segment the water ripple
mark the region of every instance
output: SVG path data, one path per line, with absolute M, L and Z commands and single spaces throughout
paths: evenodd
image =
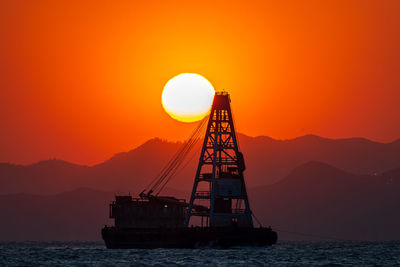
M 208 248 L 200 249 L 164 249 L 142 250 L 138 249 L 126 250 L 107 250 L 102 242 L 34 242 L 12 243 L 0 243 L 0 266 L 126 266 L 233 266 L 316 266 L 352 266 L 356 265 L 367 266 L 385 265 L 387 266 L 400 265 L 400 242 L 282 242 L 271 247 L 255 248 L 244 247 L 222 250 Z

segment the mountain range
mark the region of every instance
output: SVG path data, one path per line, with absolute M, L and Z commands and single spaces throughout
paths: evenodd
M 280 232 L 280 237 L 284 239 L 299 240 L 312 239 L 347 240 L 400 240 L 400 214 L 398 210 L 400 202 L 400 169 L 373 175 L 355 175 L 320 162 L 312 161 L 295 168 L 287 177 L 272 185 L 255 188 L 250 191 L 250 198 L 254 212 L 261 222 L 272 226 Z
M 395 240 L 400 240 L 400 216 L 397 210 L 400 203 L 400 141 L 388 143 L 379 143 L 360 138 L 342 139 L 330 139 L 309 135 L 289 140 L 276 140 L 266 137 L 250 137 L 239 134 L 240 147 L 245 156 L 247 168 L 245 174 L 252 209 L 257 219 L 264 225 L 270 225 L 278 231 L 281 239 L 300 240 L 308 239 Z M 59 160 L 48 160 L 25 166 L 6 163 L 0 164 L 0 208 L 1 212 L 0 227 L 0 240 L 100 240 L 100 227 L 110 223 L 108 216 L 108 204 L 115 194 L 129 192 L 134 195 L 142 190 L 160 171 L 182 144 L 170 142 L 155 138 L 130 151 L 117 154 L 105 162 L 92 166 L 82 166 Z M 190 193 L 198 157 L 198 151 L 190 155 L 186 166 L 168 186 L 165 193 L 187 198 Z M 199 150 L 201 144 L 197 144 L 195 151 Z
M 130 151 L 116 154 L 108 160 L 99 164 L 91 166 L 85 166 L 74 164 L 59 160 L 48 160 L 29 165 L 15 165 L 7 163 L 0 163 L 0 194 L 21 193 L 44 194 L 53 194 L 84 187 L 105 191 L 140 193 L 158 174 L 183 143 L 175 143 L 155 138 Z M 246 181 L 248 188 L 272 184 L 284 178 L 296 167 L 310 161 L 319 161 L 355 174 L 378 174 L 393 169 L 400 168 L 400 140 L 389 143 L 380 143 L 361 138 L 339 139 L 329 139 L 312 135 L 308 135 L 289 140 L 277 140 L 267 137 L 250 137 L 239 133 L 238 137 L 240 146 L 246 160 Z M 171 182 L 168 186 L 187 192 L 191 190 L 201 145 L 200 141 L 188 157 L 192 159 L 184 164 L 186 166 Z

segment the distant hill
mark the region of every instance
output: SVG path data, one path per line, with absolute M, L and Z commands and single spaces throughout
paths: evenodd
M 92 166 L 83 166 L 65 162 L 60 160 L 48 160 L 25 166 L 5 163 L 0 163 L 0 194 L 19 193 L 46 194 L 51 194 L 58 193 L 83 187 L 89 187 L 98 190 L 126 193 L 138 193 L 153 179 L 181 145 L 178 143 L 167 142 L 156 138 L 149 141 L 131 151 L 117 154 L 108 160 L 100 164 Z
M 67 241 L 78 240 L 101 240 L 100 232 L 101 227 L 110 222 L 108 218 L 108 205 L 114 194 L 110 192 L 95 191 L 90 189 L 78 189 L 73 191 L 55 195 L 43 196 L 24 194 L 17 194 L 0 196 L 0 208 L 1 212 L 0 229 L 0 239 L 3 241 L 24 241 L 28 240 L 37 241 L 58 241 L 63 240 Z
M 106 224 L 111 225 L 112 221 L 109 217 L 109 205 L 115 196 L 114 192 L 108 192 L 95 190 L 87 188 L 81 188 L 53 195 L 43 195 L 21 194 L 0 195 L 0 209 L 1 213 L 0 226 L 0 241 L 48 241 L 101 240 L 101 228 Z M 183 192 L 167 188 L 166 193 L 175 195 L 179 198 L 183 196 Z
M 52 194 L 84 187 L 89 187 L 97 190 L 138 193 L 151 182 L 180 147 L 182 143 L 174 143 L 155 138 L 128 152 L 119 153 L 103 163 L 92 166 L 81 166 L 58 160 L 49 160 L 26 166 L 0 163 L 0 194 L 19 193 Z M 289 140 L 277 140 L 267 137 L 249 137 L 239 133 L 239 141 L 240 147 L 244 154 L 247 168 L 245 174 L 248 187 L 255 187 L 274 183 L 288 175 L 293 168 L 310 161 L 320 161 L 355 174 L 365 174 L 382 173 L 391 169 L 400 168 L 400 141 L 389 143 L 379 143 L 360 138 L 340 139 L 329 139 L 311 135 L 304 136 Z M 196 153 L 189 155 L 192 159 L 168 186 L 190 193 L 198 160 L 198 152 L 201 146 L 200 141 L 195 149 Z
M 281 238 L 288 239 L 320 239 L 333 238 L 359 240 L 400 240 L 400 214 L 398 210 L 400 203 L 400 171 L 391 171 L 381 175 L 355 175 L 338 169 L 324 163 L 316 162 L 310 162 L 297 167 L 284 179 L 272 185 L 255 188 L 249 192 L 252 205 L 256 215 L 261 221 L 285 231 L 281 233 Z
M 335 139 L 330 139 L 312 135 L 308 135 L 288 140 L 276 140 L 266 137 L 248 137 L 244 135 L 240 135 L 240 145 L 246 159 L 246 163 L 247 167 L 246 174 L 250 183 L 256 185 L 265 185 L 273 183 L 288 175 L 295 167 L 310 161 L 318 161 L 323 162 L 343 170 L 356 174 L 368 174 L 381 173 L 391 169 L 400 168 L 400 140 L 389 143 L 380 143 L 361 138 Z
M 17 193 L 23 193 L 21 192 L 44 194 L 48 193 L 61 192 L 78 188 L 84 186 L 89 176 L 90 167 L 78 165 L 59 160 L 48 160 L 25 166 L 21 165 L 16 165 L 5 163 L 0 163 L 0 194 Z
M 400 203 L 400 174 L 398 170 L 390 171 L 382 175 L 354 175 L 321 162 L 310 162 L 297 167 L 286 177 L 273 185 L 257 187 L 249 190 L 251 205 L 256 217 L 260 219 L 264 226 L 270 225 L 279 232 L 279 239 L 284 240 L 330 240 L 330 238 L 358 240 L 400 240 L 400 214 L 398 210 Z M 115 193 L 82 188 L 54 195 L 41 196 L 26 194 L 14 194 L 0 196 L 0 209 L 2 213 L 0 224 L 0 241 L 9 240 L 13 241 L 34 240 L 48 241 L 55 240 L 101 240 L 100 230 L 105 223 L 109 224 L 108 213 L 108 205 Z M 167 189 L 166 193 L 182 197 L 183 192 Z

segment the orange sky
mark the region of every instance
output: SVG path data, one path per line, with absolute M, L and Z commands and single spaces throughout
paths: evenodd
M 266 135 L 279 139 L 290 138 L 310 133 L 335 138 L 359 136 L 385 142 L 400 138 L 400 1 L 275 1 L 139 1 L 0 1 L 0 161 L 27 163 L 55 157 L 82 164 L 93 164 L 108 158 L 114 153 L 131 149 L 148 139 L 157 136 L 171 140 L 183 140 L 195 125 L 174 121 L 163 111 L 160 99 L 164 84 L 173 76 L 183 72 L 199 73 L 204 76 L 218 89 L 226 88 L 232 94 L 232 106 L 238 131 L 251 135 Z

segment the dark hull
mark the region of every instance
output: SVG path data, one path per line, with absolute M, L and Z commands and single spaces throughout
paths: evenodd
M 117 249 L 122 248 L 195 248 L 204 246 L 222 248 L 227 248 L 237 246 L 265 246 L 277 243 L 277 233 L 268 228 L 202 228 L 198 227 L 188 228 L 160 229 L 148 228 L 144 229 L 136 228 L 130 228 L 120 229 L 113 227 L 104 227 L 102 230 L 102 236 L 107 248 Z

